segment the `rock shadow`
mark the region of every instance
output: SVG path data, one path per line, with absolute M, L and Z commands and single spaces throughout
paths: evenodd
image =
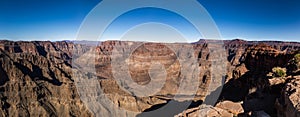
M 51 75 L 52 79 L 49 79 L 43 76 L 42 69 L 37 66 L 33 64 L 32 65 L 32 70 L 33 68 L 32 72 L 30 69 L 23 65 L 19 63 L 15 62 L 14 61 L 14 65 L 19 69 L 20 69 L 23 74 L 27 75 L 34 81 L 41 80 L 46 81 L 52 84 L 57 86 L 61 86 L 62 85 L 62 81 L 61 83 L 58 79 L 57 80 L 53 72 L 50 72 L 50 77 Z
M 0 60 L 0 86 L 2 86 L 7 82 L 9 81 L 9 78 L 6 72 L 2 66 L 2 62 Z
M 231 79 L 226 83 L 224 84 L 222 92 L 220 97 L 219 100 L 228 100 L 234 102 L 236 102 L 243 101 L 248 94 L 249 92 L 250 87 L 247 82 L 246 84 L 248 78 L 251 77 L 251 72 L 247 72 L 239 78 L 237 79 Z
M 197 107 L 203 103 L 203 101 L 202 100 L 196 101 L 185 101 L 181 102 L 174 100 L 168 100 L 167 103 L 154 105 L 154 106 L 143 111 L 141 114 L 137 115 L 137 117 L 153 117 L 157 116 L 168 117 L 173 117 L 178 114 L 184 111 L 184 110 Z

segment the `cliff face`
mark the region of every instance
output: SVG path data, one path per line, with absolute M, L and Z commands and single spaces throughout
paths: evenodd
M 17 42 L 1 41 L 0 58 L 0 69 L 1 79 L 0 88 L 1 92 L 0 96 L 1 102 L 1 115 L 4 116 L 66 116 L 64 115 L 73 116 L 91 116 L 91 114 L 84 105 L 80 99 L 75 87 L 73 78 L 72 77 L 72 67 L 70 61 L 72 56 L 71 52 L 73 45 L 69 43 L 61 42 L 51 43 L 53 42 Z
M 172 99 L 176 100 L 176 105 L 180 106 L 186 101 L 193 101 L 191 106 L 166 115 L 167 116 L 174 116 L 188 108 L 194 111 L 203 108 L 210 108 L 211 113 L 220 114 L 218 111 L 222 111 L 227 115 L 234 115 L 228 109 L 219 107 L 197 107 L 203 102 L 209 103 L 209 96 L 218 95 L 218 90 L 222 84 L 218 84 L 226 80 L 220 99 L 221 100 L 228 100 L 236 102 L 241 101 L 245 102 L 244 106 L 245 111 L 255 111 L 246 104 L 253 98 L 251 93 L 256 93 L 269 88 L 275 88 L 269 82 L 265 75 L 274 67 L 286 67 L 288 62 L 300 48 L 300 43 L 268 42 L 249 42 L 241 40 L 225 41 L 213 41 L 204 40 L 191 44 L 169 44 L 113 41 L 102 42 L 97 46 L 93 46 L 82 42 L 78 43 L 74 42 L 22 42 L 0 41 L 0 90 L 1 108 L 0 113 L 4 116 L 99 116 L 115 116 L 119 115 L 128 116 L 134 116 L 143 112 L 142 115 L 161 107 Z M 91 78 L 96 85 L 101 87 L 102 91 L 95 94 L 93 87 L 82 86 L 77 84 L 88 82 Z M 121 108 L 125 110 L 115 111 L 103 104 L 96 105 L 97 100 L 104 100 L 103 96 L 114 104 L 113 109 Z M 154 88 L 160 87 L 155 90 L 139 87 L 140 86 L 150 86 Z M 154 92 L 145 96 L 139 96 L 148 92 Z M 264 108 L 258 109 L 273 113 Z M 293 100 L 286 96 L 285 100 Z M 100 115 L 96 110 L 102 110 Z M 275 91 L 276 97 L 280 95 Z M 188 84 L 183 87 L 182 84 Z

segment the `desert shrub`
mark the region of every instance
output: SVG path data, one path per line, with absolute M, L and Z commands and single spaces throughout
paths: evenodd
M 297 53 L 294 57 L 297 62 L 300 62 L 300 52 L 298 55 Z
M 273 76 L 276 77 L 285 77 L 286 75 L 286 70 L 287 72 L 286 68 L 276 67 L 275 66 L 272 70 Z

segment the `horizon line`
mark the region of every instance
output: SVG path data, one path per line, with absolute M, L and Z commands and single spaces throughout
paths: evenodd
M 96 41 L 100 42 L 111 41 L 124 41 L 141 42 L 151 42 L 153 41 L 148 41 L 144 40 L 146 41 L 129 40 L 113 39 L 96 40 L 91 40 L 87 39 L 85 40 L 69 39 L 25 39 L 23 40 L 19 39 L 21 40 L 11 39 L 7 39 L 3 38 L 5 39 L 0 38 L 1 41 L 9 41 L 18 42 L 23 41 L 27 42 L 40 41 L 48 41 L 52 42 L 69 41 L 92 41 L 90 42 Z M 256 42 L 254 41 L 262 42 L 266 41 L 273 42 L 298 42 L 299 44 L 300 40 L 291 40 L 275 39 L 253 39 L 237 38 L 230 38 L 214 39 L 206 39 L 202 38 L 196 41 L 188 42 L 170 42 L 173 43 L 194 43 L 198 42 L 202 40 L 217 40 L 222 41 L 220 40 L 227 41 L 241 40 L 246 41 L 252 41 Z M 159 41 L 158 43 L 160 43 Z

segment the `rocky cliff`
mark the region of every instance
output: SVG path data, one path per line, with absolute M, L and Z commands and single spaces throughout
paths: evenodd
M 250 42 L 242 40 L 223 41 L 213 40 L 200 40 L 199 42 L 188 44 L 178 43 L 170 44 L 135 42 L 108 41 L 97 44 L 84 42 L 24 42 L 0 41 L 0 90 L 1 108 L 0 113 L 4 116 L 126 116 L 145 116 L 154 115 L 175 116 L 196 115 L 200 112 L 208 112 L 216 115 L 224 114 L 228 116 L 265 112 L 270 115 L 277 115 L 277 112 L 287 116 L 284 112 L 299 113 L 296 101 L 297 97 L 283 92 L 290 92 L 300 88 L 291 80 L 285 80 L 275 85 L 270 81 L 266 74 L 272 71 L 272 67 L 287 67 L 289 62 L 300 49 L 300 43 L 288 42 Z M 285 103 L 290 106 L 282 107 Z M 212 106 L 200 105 L 204 103 Z M 287 89 L 281 92 L 282 88 Z M 278 106 L 274 106 L 277 101 Z M 295 91 L 294 95 L 299 94 Z M 260 107 L 252 105 L 260 105 Z
M 1 116 L 66 116 L 64 115 L 73 116 L 92 116 L 92 115 L 85 106 L 80 99 L 73 82 L 71 61 L 72 57 L 72 51 L 73 47 L 80 47 L 80 45 L 76 46 L 70 43 L 64 42 L 22 42 L 0 41 L 0 68 L 1 80 L 0 86 L 1 92 L 0 96 L 1 100 Z

